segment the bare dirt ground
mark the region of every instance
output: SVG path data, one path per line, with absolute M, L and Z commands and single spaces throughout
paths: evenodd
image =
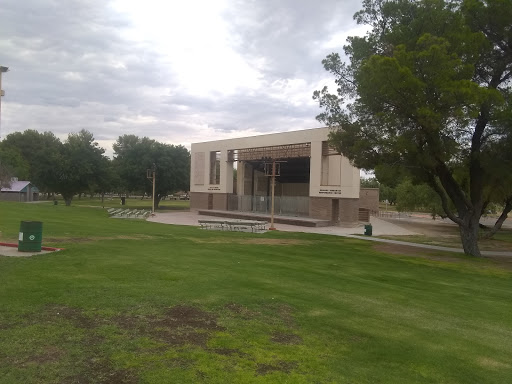
M 442 236 L 459 236 L 458 227 L 452 222 L 443 221 L 439 220 L 413 218 L 414 219 L 384 219 L 398 226 L 423 235 L 431 237 Z
M 417 218 L 416 217 L 401 219 L 385 219 L 385 221 L 392 223 L 397 226 L 404 228 L 416 233 L 416 235 L 406 236 L 400 236 L 388 235 L 382 236 L 388 239 L 413 242 L 448 247 L 461 248 L 460 234 L 458 226 L 449 220 L 433 220 L 426 217 Z M 512 251 L 512 243 L 510 242 L 493 239 L 481 240 L 479 243 L 481 250 L 492 251 Z M 510 231 L 511 227 L 508 219 L 502 227 L 504 231 Z M 488 219 L 484 221 L 485 225 L 491 226 L 494 222 Z
M 424 259 L 453 263 L 470 263 L 475 260 L 468 259 L 468 257 L 461 254 L 457 254 L 449 252 L 442 252 L 419 247 L 387 243 L 375 243 L 372 248 L 383 253 L 414 257 Z M 507 256 L 485 256 L 485 258 L 491 260 L 495 267 L 502 268 L 508 270 L 512 270 L 512 258 Z M 484 268 L 484 266 L 478 265 L 477 268 Z

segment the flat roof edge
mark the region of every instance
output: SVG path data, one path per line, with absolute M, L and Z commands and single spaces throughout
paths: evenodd
M 244 136 L 226 139 L 216 140 L 211 140 L 200 142 L 191 143 L 191 145 L 199 144 L 216 143 L 227 143 L 236 141 L 242 139 L 253 138 L 261 138 L 268 137 L 276 135 L 284 135 L 289 134 L 291 135 L 309 132 L 312 131 L 329 130 L 332 128 L 326 127 L 318 127 L 316 128 L 312 128 L 296 130 L 291 131 L 277 132 L 270 133 L 258 134 L 251 136 Z

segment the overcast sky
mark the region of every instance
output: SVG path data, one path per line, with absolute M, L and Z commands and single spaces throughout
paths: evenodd
M 182 144 L 189 147 L 190 143 L 274 132 L 313 128 L 321 126 L 314 118 L 321 111 L 312 98 L 313 91 L 333 83 L 320 61 L 332 51 L 341 52 L 347 36 L 364 34 L 364 30 L 354 23 L 352 16 L 360 7 L 360 0 L 68 0 L 0 0 L 0 65 L 10 67 L 10 71 L 2 76 L 2 87 L 7 94 L 2 98 L 1 137 L 13 132 L 28 129 L 53 132 L 62 139 L 84 128 L 92 132 L 99 143 L 111 155 L 111 145 L 122 134 L 133 134 L 172 144 Z

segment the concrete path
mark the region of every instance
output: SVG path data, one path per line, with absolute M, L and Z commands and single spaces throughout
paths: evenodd
M 387 243 L 449 252 L 463 253 L 462 249 L 415 243 L 364 236 L 364 226 L 362 225 L 355 227 L 339 227 L 335 226 L 323 227 L 302 227 L 293 225 L 279 224 L 275 224 L 277 230 L 288 232 L 314 233 L 339 236 L 347 237 L 370 241 Z M 156 213 L 154 217 L 149 217 L 147 221 L 168 224 L 181 225 L 198 226 L 198 220 L 220 219 L 217 217 L 201 215 L 194 211 L 176 211 L 167 213 Z M 400 235 L 404 236 L 411 235 L 420 235 L 421 233 L 411 231 L 401 226 L 396 225 L 388 221 L 374 217 L 370 217 L 374 236 L 389 236 Z M 499 256 L 512 257 L 512 252 L 488 251 L 482 251 L 482 255 L 487 256 Z
M 0 256 L 15 257 L 27 257 L 55 252 L 57 251 L 52 251 L 42 250 L 39 252 L 20 252 L 17 247 L 13 247 L 0 245 Z
M 147 221 L 169 224 L 198 226 L 198 220 L 220 220 L 220 217 L 201 215 L 194 211 L 177 211 L 166 213 L 156 213 L 154 217 L 149 217 Z M 326 234 L 335 235 L 358 234 L 364 234 L 364 229 L 363 225 L 355 227 L 339 227 L 335 226 L 323 227 L 307 227 L 285 224 L 275 224 L 276 228 L 281 231 Z M 415 235 L 419 233 L 410 231 L 387 221 L 372 217 L 371 222 L 373 229 L 373 235 L 377 236 L 384 235 Z

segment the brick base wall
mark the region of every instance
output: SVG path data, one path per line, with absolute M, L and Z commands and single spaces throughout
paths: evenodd
M 309 216 L 312 218 L 326 220 L 332 220 L 332 199 L 330 198 L 314 197 L 310 197 L 309 202 Z
M 217 194 L 213 194 L 213 210 L 227 210 L 228 206 L 228 194 L 222 193 L 215 193 Z
M 334 217 L 339 218 L 339 222 L 332 222 L 333 216 L 333 198 L 314 197 L 310 197 L 309 208 L 309 216 L 313 218 L 331 221 L 332 225 L 350 226 L 358 224 L 359 206 L 359 199 L 354 199 L 344 198 L 338 199 L 339 213 Z
M 208 205 L 209 193 L 197 192 L 190 192 L 190 209 L 197 209 L 206 210 L 209 208 Z M 211 209 L 216 210 L 227 210 L 228 206 L 228 194 L 222 193 L 212 193 L 213 200 L 213 204 Z
M 359 199 L 349 198 L 343 198 L 339 200 L 339 209 L 340 225 L 344 226 L 345 225 L 357 225 L 359 221 Z
M 367 209 L 371 211 L 379 211 L 379 188 L 361 188 L 359 198 L 359 207 Z
M 190 192 L 190 208 L 193 209 L 208 209 L 208 193 L 196 192 Z

